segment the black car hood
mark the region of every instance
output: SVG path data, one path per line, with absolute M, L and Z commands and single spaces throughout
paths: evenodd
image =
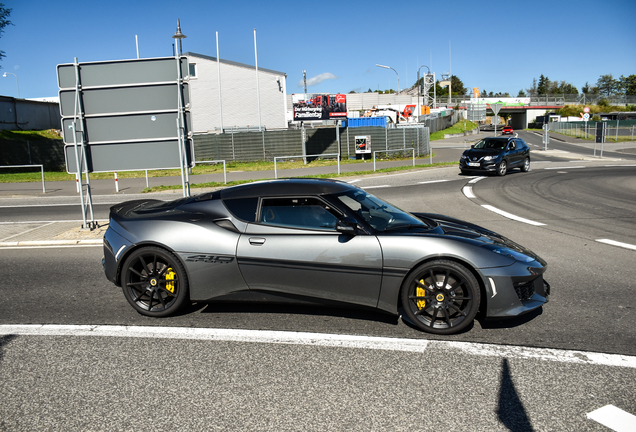
M 413 213 L 414 216 L 429 224 L 435 224 L 448 236 L 452 236 L 474 240 L 487 244 L 509 248 L 535 258 L 539 262 L 546 263 L 532 251 L 497 233 L 472 223 L 442 215 L 426 213 Z
M 467 150 L 462 153 L 472 159 L 473 157 L 480 158 L 486 156 L 497 156 L 503 152 L 503 150 L 501 149 L 480 149 L 472 148 Z

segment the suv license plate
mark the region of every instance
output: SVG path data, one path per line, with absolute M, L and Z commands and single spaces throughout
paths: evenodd
M 479 167 L 480 165 L 480 163 L 478 162 L 469 162 L 468 165 L 472 167 Z

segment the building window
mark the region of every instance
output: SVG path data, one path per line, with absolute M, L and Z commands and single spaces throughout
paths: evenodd
M 189 63 L 189 75 L 191 78 L 195 78 L 197 77 L 196 70 L 196 63 Z

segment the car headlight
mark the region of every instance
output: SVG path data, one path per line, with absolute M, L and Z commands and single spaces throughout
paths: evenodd
M 491 248 L 492 251 L 501 255 L 509 257 L 517 261 L 522 262 L 528 262 L 535 261 L 535 258 L 529 256 L 523 253 L 514 250 L 509 248 Z
M 462 160 L 467 159 L 467 156 L 462 154 L 460 158 Z
M 495 159 L 495 156 L 485 156 L 484 159 L 486 161 L 492 160 Z

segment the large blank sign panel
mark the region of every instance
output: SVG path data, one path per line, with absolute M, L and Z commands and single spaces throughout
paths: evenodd
M 176 168 L 182 166 L 179 154 L 179 113 L 180 99 L 185 109 L 182 119 L 184 124 L 183 137 L 190 131 L 189 94 L 187 83 L 179 82 L 179 71 L 176 58 L 161 58 L 57 65 L 63 136 L 65 144 L 66 165 L 68 173 L 77 173 L 77 168 L 74 144 L 84 142 L 86 150 L 88 172 L 95 172 Z M 188 69 L 187 58 L 183 57 L 179 60 L 180 76 L 186 78 Z M 191 146 L 187 140 L 184 150 L 188 166 L 192 158 Z M 72 136 L 74 123 L 77 137 Z

